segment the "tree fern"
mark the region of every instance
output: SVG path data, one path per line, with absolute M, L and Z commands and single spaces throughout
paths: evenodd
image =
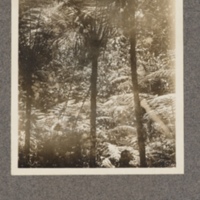
M 139 83 L 140 89 L 142 91 L 150 92 L 154 94 L 164 94 L 174 90 L 175 86 L 174 79 L 175 81 L 175 74 L 174 70 L 165 69 L 161 69 L 161 70 L 156 71 L 147 75 L 148 76 L 142 77 L 139 79 Z

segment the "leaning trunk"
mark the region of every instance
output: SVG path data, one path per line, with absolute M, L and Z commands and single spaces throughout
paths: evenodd
M 139 94 L 138 89 L 138 83 L 136 65 L 136 60 L 135 43 L 135 39 L 131 37 L 130 39 L 131 45 L 131 63 L 132 81 L 134 97 L 135 110 L 136 122 L 137 133 L 139 150 L 140 158 L 140 166 L 142 167 L 146 167 L 146 161 L 145 144 L 145 140 L 143 131 L 142 118 L 142 110 L 140 104 Z
M 91 83 L 91 113 L 90 120 L 91 128 L 90 132 L 91 136 L 91 146 L 90 163 L 90 167 L 94 168 L 95 166 L 96 168 L 96 108 L 97 108 L 96 104 L 97 90 L 97 86 L 98 64 L 97 62 L 98 58 L 98 54 L 94 54 L 92 60 L 92 66 Z
M 131 66 L 131 70 L 132 80 L 134 99 L 135 109 L 136 123 L 137 133 L 139 150 L 140 160 L 140 165 L 141 167 L 145 167 L 147 166 L 146 161 L 145 143 L 145 139 L 143 131 L 142 118 L 142 110 L 140 104 L 139 94 L 138 87 L 137 66 L 136 49 L 136 31 L 135 20 L 134 18 L 131 22 L 132 29 L 130 32 L 130 48 Z M 132 10 L 133 17 L 135 14 L 135 3 L 133 2 L 131 10 Z

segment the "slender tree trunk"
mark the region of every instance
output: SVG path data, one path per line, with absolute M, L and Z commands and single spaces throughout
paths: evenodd
M 32 97 L 32 74 L 31 72 L 29 73 L 28 74 L 26 78 L 26 121 L 27 119 L 25 126 L 25 151 L 26 163 L 26 167 L 29 167 L 30 155 L 30 139 L 31 123 L 31 113 Z
M 137 66 L 136 49 L 136 32 L 135 19 L 133 16 L 133 21 L 132 19 L 130 25 L 132 28 L 130 32 L 130 48 L 131 66 L 131 70 L 132 80 L 134 99 L 135 109 L 136 123 L 137 133 L 139 150 L 140 160 L 140 165 L 141 167 L 145 167 L 147 166 L 146 161 L 145 143 L 145 139 L 143 131 L 142 118 L 142 110 L 140 104 L 139 94 L 138 87 Z M 135 5 L 136 7 L 135 1 L 132 1 L 131 6 L 132 15 L 135 16 Z
M 92 66 L 91 83 L 91 114 L 90 118 L 91 128 L 90 132 L 91 136 L 91 145 L 90 162 L 90 167 L 94 168 L 95 166 L 96 168 L 96 112 L 97 104 L 96 106 L 97 89 L 97 85 L 98 67 L 98 54 L 95 52 L 92 59 Z
M 139 94 L 138 89 L 138 79 L 137 75 L 136 58 L 136 41 L 135 34 L 132 33 L 131 37 L 130 38 L 131 50 L 130 48 L 131 63 L 132 81 L 134 97 L 135 111 L 136 121 L 136 125 L 138 138 L 138 142 L 140 158 L 140 166 L 142 167 L 146 167 L 146 160 L 145 145 L 145 141 L 144 134 L 142 128 L 143 128 L 142 121 L 142 110 L 140 104 Z

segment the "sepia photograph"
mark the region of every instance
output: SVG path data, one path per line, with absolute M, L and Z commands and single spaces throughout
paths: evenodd
M 40 0 L 12 0 L 12 60 L 11 157 L 11 175 L 59 175 L 142 174 L 184 174 L 183 84 L 183 0 Z

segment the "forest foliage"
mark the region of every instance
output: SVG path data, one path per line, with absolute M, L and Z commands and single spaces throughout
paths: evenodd
M 133 83 L 131 77 L 131 62 L 129 34 L 132 20 L 135 21 L 137 72 L 138 90 L 140 103 L 142 110 L 142 131 L 144 138 L 146 163 L 148 167 L 172 167 L 176 166 L 175 129 L 175 76 L 174 13 L 172 0 L 135 0 L 135 16 L 129 14 L 130 1 L 111 0 L 103 1 L 59 0 L 43 1 L 20 0 L 19 21 L 19 161 L 19 167 L 91 167 L 91 150 L 95 139 L 95 167 L 104 167 L 108 168 L 121 167 L 140 167 L 140 155 L 138 141 L 137 124 L 133 91 Z M 91 95 L 94 90 L 91 77 L 95 55 L 98 70 L 96 88 L 97 97 L 96 101 L 95 122 L 91 122 Z M 91 123 L 95 123 L 95 138 L 91 134 Z

